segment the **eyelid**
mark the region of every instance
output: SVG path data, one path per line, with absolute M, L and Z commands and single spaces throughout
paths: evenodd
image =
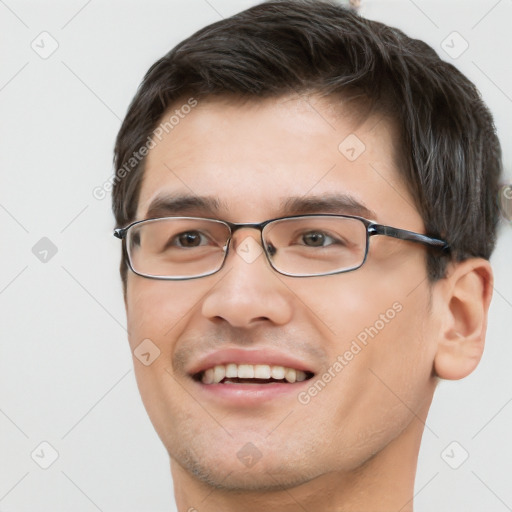
M 329 231 L 325 230 L 317 229 L 313 228 L 311 229 L 298 230 L 289 238 L 292 242 L 298 238 L 313 233 L 321 233 L 324 237 L 333 241 L 334 242 L 327 245 L 331 245 L 344 241 L 337 237 L 329 233 Z M 317 246 L 320 247 L 326 247 L 324 246 Z M 314 245 L 309 247 L 315 247 Z

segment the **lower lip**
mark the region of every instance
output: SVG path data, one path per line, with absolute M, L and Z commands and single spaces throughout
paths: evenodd
M 252 406 L 256 404 L 261 404 L 282 397 L 297 397 L 298 393 L 310 384 L 309 379 L 304 381 L 293 383 L 246 384 L 204 384 L 200 382 L 197 383 L 200 388 L 209 400 L 220 400 L 225 404 L 237 406 Z

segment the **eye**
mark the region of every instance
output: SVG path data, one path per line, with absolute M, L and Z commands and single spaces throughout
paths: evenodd
M 188 231 L 179 234 L 169 240 L 168 246 L 176 246 L 186 248 L 192 248 L 207 244 L 209 240 L 204 234 L 198 231 Z
M 311 247 L 322 247 L 334 244 L 338 242 L 330 236 L 320 231 L 311 231 L 306 233 L 301 236 L 304 245 Z

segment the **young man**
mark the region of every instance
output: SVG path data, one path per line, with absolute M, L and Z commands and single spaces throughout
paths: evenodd
M 461 379 L 473 371 L 482 355 L 493 275 L 488 261 L 495 242 L 500 151 L 492 119 L 473 85 L 425 44 L 377 22 L 365 20 L 335 4 L 316 1 L 270 1 L 205 28 L 177 46 L 149 69 L 122 125 L 115 148 L 116 177 L 112 203 L 124 252 L 121 265 L 130 340 L 140 394 L 153 424 L 169 454 L 178 511 L 411 511 L 417 457 L 428 411 L 438 379 Z

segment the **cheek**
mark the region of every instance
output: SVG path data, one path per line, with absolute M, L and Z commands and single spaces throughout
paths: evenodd
M 344 348 L 346 343 L 359 337 L 363 342 L 369 335 L 364 333 L 369 329 L 374 330 L 372 326 L 377 323 L 378 331 L 382 330 L 383 325 L 387 326 L 396 316 L 396 308 L 400 309 L 404 298 L 398 287 L 390 285 L 382 275 L 374 275 L 364 267 L 354 272 L 320 278 L 316 281 L 301 282 L 301 287 L 295 287 L 294 291 L 304 306 L 304 314 L 308 316 L 307 321 L 314 323 L 326 339 L 331 343 L 324 348 L 328 350 L 334 346 L 340 349 Z M 384 315 L 385 324 L 380 319 Z
M 314 321 L 324 340 L 323 350 L 327 353 L 331 372 L 340 376 L 334 386 L 329 386 L 333 392 L 337 388 L 345 401 L 357 395 L 358 399 L 378 402 L 387 395 L 393 397 L 393 392 L 408 393 L 417 381 L 419 387 L 423 386 L 430 378 L 436 346 L 428 311 L 428 297 L 423 289 L 408 296 L 393 287 L 381 289 L 376 287 L 371 294 L 348 287 L 335 292 L 331 289 L 328 304 L 309 303 L 310 320 Z M 386 390 L 386 384 L 391 388 Z
M 334 430 L 341 446 L 357 446 L 360 439 L 362 445 L 353 451 L 354 460 L 369 456 L 399 434 L 416 416 L 410 411 L 419 412 L 429 403 L 435 385 L 432 374 L 435 345 L 434 327 L 428 313 L 429 299 L 428 287 L 425 282 L 411 293 L 410 281 L 394 279 L 393 285 L 387 278 L 376 280 L 370 275 L 371 289 L 364 287 L 364 279 L 351 282 L 353 273 L 340 276 L 340 284 L 325 290 L 326 300 L 321 303 L 308 301 L 308 306 L 318 314 L 311 316 L 324 332 L 325 348 L 329 355 L 329 365 L 318 378 L 326 384 L 312 382 L 306 396 L 301 397 L 310 417 Z M 319 290 L 310 290 L 304 297 L 319 297 Z
M 128 337 L 137 381 L 143 401 L 152 418 L 151 410 L 156 413 L 158 409 L 158 401 L 173 384 L 171 375 L 172 357 L 176 341 L 182 333 L 187 323 L 187 319 L 200 304 L 201 291 L 190 283 L 161 281 L 146 279 L 135 276 L 128 281 L 127 296 L 127 309 Z M 147 352 L 151 353 L 144 362 L 144 357 L 138 358 L 141 354 Z
M 201 292 L 189 282 L 169 282 L 153 280 L 133 276 L 128 279 L 127 300 L 128 336 L 133 358 L 134 369 L 138 387 L 144 406 L 157 432 L 167 446 L 173 435 L 176 418 L 185 423 L 189 414 L 183 404 L 187 403 L 187 393 L 177 384 L 172 375 L 172 356 L 176 341 L 186 324 L 186 318 L 200 302 Z M 136 355 L 142 352 L 138 347 L 149 347 L 152 359 L 149 364 L 143 364 Z M 153 354 L 158 354 L 153 360 Z
M 178 282 L 152 280 L 135 276 L 128 280 L 127 297 L 127 318 L 130 344 L 133 350 L 138 343 L 147 338 L 154 341 L 162 352 L 170 353 L 173 345 L 173 340 L 177 338 L 189 315 L 193 313 L 196 308 L 200 307 L 201 298 L 205 291 L 204 286 L 194 285 L 190 281 Z

